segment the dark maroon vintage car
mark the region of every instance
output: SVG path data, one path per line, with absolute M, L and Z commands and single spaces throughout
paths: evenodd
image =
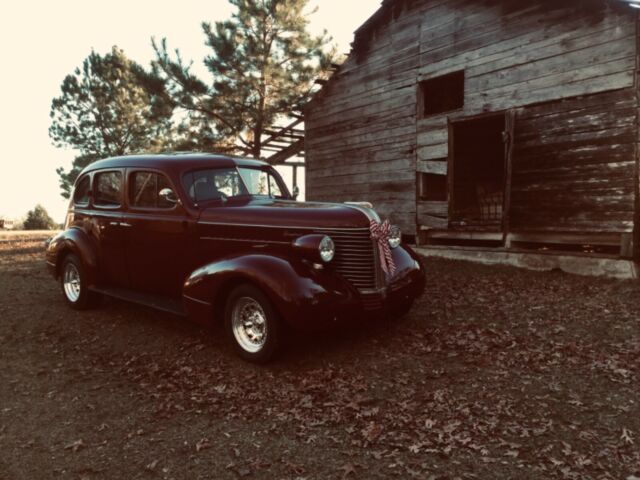
M 240 356 L 261 363 L 271 358 L 280 344 L 283 327 L 314 329 L 341 322 L 405 314 L 424 287 L 424 272 L 418 256 L 401 242 L 400 230 L 381 220 L 370 205 L 296 202 L 277 172 L 265 162 L 212 154 L 173 154 L 118 157 L 99 161 L 88 166 L 77 178 L 64 231 L 50 240 L 45 254 L 50 271 L 60 282 L 65 301 L 76 310 L 94 306 L 103 294 L 189 317 L 205 325 L 220 319 Z

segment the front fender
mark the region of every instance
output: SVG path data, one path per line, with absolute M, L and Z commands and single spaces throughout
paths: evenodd
M 200 323 L 207 324 L 223 313 L 227 295 L 234 286 L 244 282 L 253 284 L 262 290 L 272 302 L 286 323 L 295 327 L 308 327 L 323 320 L 318 318 L 331 311 L 331 306 L 354 300 L 356 291 L 345 281 L 323 270 L 316 270 L 304 261 L 290 260 L 277 256 L 261 254 L 235 256 L 210 263 L 194 271 L 184 284 L 183 295 L 185 306 L 191 317 Z
M 83 263 L 89 284 L 94 284 L 97 278 L 98 266 L 96 249 L 90 238 L 83 230 L 76 228 L 71 228 L 64 231 L 52 238 L 46 250 L 46 260 L 56 278 L 59 276 L 61 264 L 66 254 L 73 253 L 77 255 Z
M 389 283 L 389 290 L 395 290 L 401 288 L 409 284 L 413 284 L 421 293 L 424 288 L 425 280 L 425 270 L 424 265 L 420 257 L 407 245 L 403 244 L 398 248 L 391 250 L 393 259 L 396 267 L 396 271 L 392 279 Z

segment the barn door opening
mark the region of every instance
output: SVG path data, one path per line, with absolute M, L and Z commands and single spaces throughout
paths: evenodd
M 505 143 L 506 120 L 505 113 L 469 119 L 452 122 L 450 126 L 450 156 L 449 161 L 450 223 L 451 227 L 476 227 L 484 231 L 502 232 L 504 224 L 504 209 L 507 184 L 507 167 Z

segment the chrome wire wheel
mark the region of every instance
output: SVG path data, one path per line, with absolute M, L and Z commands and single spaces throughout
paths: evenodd
M 241 297 L 236 300 L 231 313 L 232 332 L 239 346 L 244 350 L 250 353 L 258 353 L 264 346 L 267 339 L 267 319 L 264 311 L 260 303 L 250 297 Z
M 81 283 L 80 274 L 77 267 L 72 262 L 68 262 L 65 266 L 63 277 L 63 286 L 65 294 L 68 300 L 73 303 L 77 302 L 80 297 L 81 291 Z

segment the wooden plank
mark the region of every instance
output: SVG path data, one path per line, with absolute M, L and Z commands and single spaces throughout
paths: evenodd
M 448 227 L 448 220 L 444 218 L 430 216 L 425 214 L 421 215 L 418 215 L 417 220 L 419 227 L 424 230 L 431 229 L 442 229 Z
M 433 145 L 439 145 L 448 142 L 448 131 L 445 123 L 441 128 L 432 130 L 431 132 L 418 133 L 417 138 L 417 144 L 422 147 Z
M 623 234 L 617 233 L 591 233 L 587 232 L 583 233 L 577 232 L 535 232 L 517 231 L 509 234 L 511 242 L 528 243 L 547 243 L 551 244 L 584 245 L 621 246 L 621 239 Z
M 436 145 L 420 146 L 417 149 L 417 159 L 420 161 L 436 160 L 437 159 L 447 158 L 449 153 L 449 142 Z
M 515 120 L 516 112 L 512 109 L 505 114 L 505 131 L 506 139 L 505 144 L 504 191 L 502 217 L 503 245 L 509 245 L 508 237 L 511 226 L 510 222 L 511 214 L 511 201 L 513 177 L 513 149 L 515 141 L 514 135 L 515 127 Z
M 478 25 L 463 32 L 455 30 L 441 38 L 441 42 L 423 41 L 424 48 L 420 64 L 427 67 L 433 66 L 433 71 L 442 70 L 442 64 L 446 62 L 450 64 L 456 62 L 456 55 L 467 53 L 458 63 L 473 68 L 475 62 L 484 63 L 501 58 L 513 57 L 516 63 L 525 63 L 533 59 L 521 56 L 531 44 L 531 50 L 542 56 L 548 51 L 555 53 L 553 47 L 571 49 L 571 41 L 586 35 L 596 34 L 605 39 L 612 35 L 602 35 L 603 30 L 615 28 L 625 32 L 634 29 L 623 26 L 633 24 L 633 15 L 629 12 L 625 15 L 605 11 L 595 12 L 590 9 L 582 9 L 577 11 L 571 7 L 551 11 L 541 2 L 534 2 L 535 12 L 528 11 L 515 12 L 509 15 L 497 16 L 494 21 L 484 25 Z M 463 17 L 466 11 L 462 10 L 458 13 Z M 600 15 L 599 21 L 593 20 Z
M 448 167 L 446 159 L 443 159 L 443 161 L 426 161 L 418 160 L 416 170 L 417 172 L 438 175 L 447 175 L 447 169 Z
M 490 92 L 481 92 L 467 96 L 465 102 L 468 114 L 495 111 L 566 98 L 631 87 L 633 83 L 633 68 L 630 62 L 624 66 L 617 61 L 610 65 L 596 66 L 571 72 L 567 74 L 553 75 L 528 82 L 527 81 Z M 563 85 L 562 89 L 557 88 L 558 84 Z
M 448 124 L 448 128 L 447 163 L 447 167 L 448 175 L 447 179 L 448 199 L 449 206 L 448 207 L 448 218 L 454 218 L 454 207 L 455 197 L 453 193 L 455 190 L 454 175 L 455 177 L 454 160 L 455 151 L 454 148 L 454 130 L 453 125 L 449 119 Z
M 438 230 L 432 230 L 427 233 L 427 239 L 457 240 L 486 241 L 501 241 L 503 237 L 502 232 L 493 232 L 471 231 Z
M 628 258 L 630 259 L 634 257 L 634 233 L 625 233 L 621 235 L 620 248 L 620 256 L 623 258 Z
M 448 201 L 417 201 L 417 211 L 419 215 L 425 215 L 437 217 L 446 219 L 448 216 Z

